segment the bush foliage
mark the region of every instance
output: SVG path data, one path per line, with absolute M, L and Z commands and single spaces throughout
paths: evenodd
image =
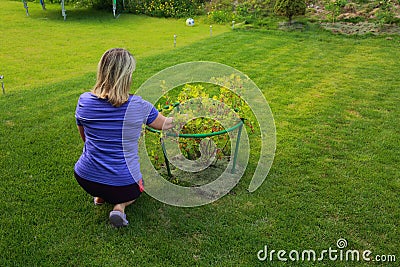
M 204 7 L 204 0 L 130 0 L 127 5 L 129 11 L 135 14 L 143 14 L 151 16 L 160 17 L 187 17 L 203 13 Z
M 221 23 L 231 22 L 232 20 L 239 21 L 245 21 L 248 23 L 252 23 L 265 17 L 272 13 L 275 0 L 239 0 L 235 1 L 223 0 L 215 0 L 213 1 L 209 1 L 205 6 L 206 11 L 210 20 L 214 22 Z

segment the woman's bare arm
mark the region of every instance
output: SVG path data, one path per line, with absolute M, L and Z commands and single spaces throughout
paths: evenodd
M 159 113 L 156 119 L 151 123 L 148 125 L 151 127 L 158 130 L 167 130 L 173 128 L 174 126 L 172 117 L 166 117 Z
M 81 137 L 83 141 L 84 143 L 85 141 L 84 127 L 83 126 L 79 126 L 78 124 L 77 128 L 78 126 L 78 130 Z

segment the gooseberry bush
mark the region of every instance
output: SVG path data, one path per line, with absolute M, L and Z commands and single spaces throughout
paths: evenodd
M 180 88 L 176 88 L 167 93 L 165 86 L 165 82 L 161 82 L 161 86 L 165 92 L 163 97 L 156 103 L 156 108 L 166 116 L 173 116 L 176 127 L 168 133 L 176 136 L 183 135 L 197 135 L 213 133 L 221 133 L 210 137 L 194 138 L 187 138 L 179 137 L 176 142 L 182 156 L 198 165 L 214 166 L 218 163 L 222 164 L 231 161 L 231 142 L 236 139 L 238 133 L 237 130 L 230 132 L 223 132 L 228 129 L 243 122 L 246 128 L 248 133 L 255 133 L 255 118 L 250 108 L 245 101 L 241 98 L 242 82 L 239 76 L 232 75 L 228 77 L 215 78 L 209 83 L 200 83 L 186 84 Z M 161 170 L 165 163 L 159 139 L 168 138 L 167 133 L 162 132 L 160 136 L 146 133 L 146 147 L 151 147 L 149 155 L 155 168 Z M 179 177 L 167 177 L 172 182 L 179 183 Z

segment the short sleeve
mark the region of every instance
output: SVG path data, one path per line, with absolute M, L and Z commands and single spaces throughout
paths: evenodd
M 77 117 L 76 120 L 76 124 L 79 126 L 83 126 L 83 125 L 79 119 Z
M 158 114 L 159 113 L 157 109 L 153 106 L 147 118 L 146 124 L 148 124 L 146 125 L 150 124 L 157 118 Z

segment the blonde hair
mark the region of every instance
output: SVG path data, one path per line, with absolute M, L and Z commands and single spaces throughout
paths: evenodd
M 121 48 L 114 48 L 106 51 L 102 56 L 98 64 L 97 77 L 96 83 L 92 90 L 93 94 L 102 99 L 107 99 L 113 106 L 118 107 L 125 103 L 128 100 L 130 88 L 132 81 L 132 74 L 136 66 L 136 61 L 130 52 Z

